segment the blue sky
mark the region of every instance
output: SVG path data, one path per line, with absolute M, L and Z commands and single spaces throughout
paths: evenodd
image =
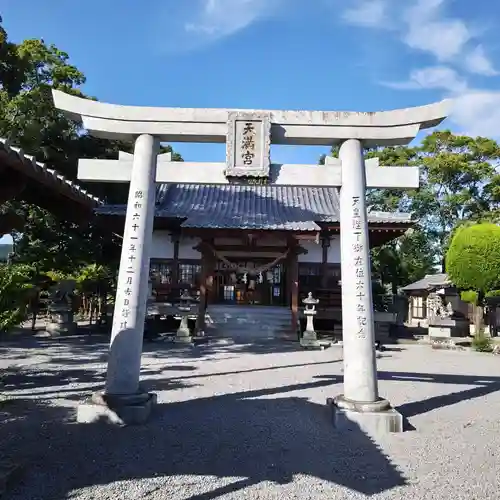
M 69 53 L 71 60 L 88 78 L 83 91 L 104 101 L 122 104 L 163 106 L 372 111 L 426 104 L 450 96 L 456 99 L 455 110 L 444 126 L 473 135 L 500 136 L 500 40 L 493 29 L 500 24 L 500 3 L 494 1 L 442 0 L 152 0 L 142 2 L 130 0 L 70 2 L 63 0 L 2 0 L 2 18 L 11 39 L 42 38 Z M 315 163 L 325 148 L 282 147 L 273 147 L 273 161 L 287 163 Z M 187 161 L 223 161 L 224 145 L 173 144 Z

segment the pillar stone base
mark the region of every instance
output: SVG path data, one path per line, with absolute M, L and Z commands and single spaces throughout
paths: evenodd
M 303 333 L 302 338 L 301 336 L 300 343 L 301 347 L 308 349 L 324 349 L 324 348 L 317 338 L 317 333 L 313 330 L 308 330 L 306 329 Z
M 193 343 L 193 338 L 189 330 L 178 330 L 174 339 L 174 343 L 179 344 L 188 345 Z
M 381 399 L 375 402 L 357 402 L 349 400 L 342 395 L 333 399 L 331 398 L 327 399 L 327 405 L 331 407 L 333 423 L 334 427 L 341 431 L 362 431 L 371 436 L 376 436 L 403 432 L 403 415 L 391 406 L 387 400 Z
M 77 423 L 107 423 L 122 426 L 143 424 L 148 420 L 157 401 L 157 396 L 153 393 L 139 393 L 131 395 L 109 395 L 102 392 L 95 394 L 88 400 L 79 405 L 77 409 Z
M 73 311 L 61 311 L 56 313 L 52 313 L 52 317 L 47 323 L 45 329 L 47 336 L 53 337 L 57 337 L 63 335 L 71 335 L 76 334 L 77 330 L 77 323 L 73 321 Z
M 191 335 L 191 332 L 188 325 L 188 319 L 187 315 L 182 316 L 180 325 L 176 333 L 176 338 L 175 336 L 174 342 L 180 344 L 193 344 L 193 339 Z

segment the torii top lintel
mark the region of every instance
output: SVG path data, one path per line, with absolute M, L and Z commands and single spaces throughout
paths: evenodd
M 56 107 L 75 119 L 79 120 L 91 134 L 101 138 L 130 140 L 142 134 L 153 135 L 166 142 L 201 142 L 222 143 L 226 142 L 228 120 L 231 113 L 236 112 L 269 116 L 271 124 L 271 136 L 273 144 L 306 145 L 322 145 L 329 146 L 347 139 L 358 139 L 363 141 L 366 146 L 386 146 L 407 144 L 414 139 L 419 130 L 433 127 L 441 123 L 447 117 L 453 101 L 447 100 L 428 105 L 388 111 L 371 112 L 300 111 L 266 110 L 241 110 L 198 108 L 173 108 L 126 106 L 103 103 L 74 96 L 53 89 L 53 98 Z

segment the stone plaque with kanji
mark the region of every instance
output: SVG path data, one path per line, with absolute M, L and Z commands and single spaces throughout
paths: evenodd
M 230 112 L 228 119 L 228 128 L 226 148 L 227 160 L 226 177 L 246 178 L 269 177 L 270 159 L 271 127 L 270 116 L 262 113 L 244 112 Z

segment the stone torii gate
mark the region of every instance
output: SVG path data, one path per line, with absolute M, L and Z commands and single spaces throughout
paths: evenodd
M 402 416 L 379 396 L 374 341 L 374 328 L 366 200 L 366 188 L 418 188 L 419 172 L 417 167 L 379 167 L 377 159 L 364 161 L 363 147 L 407 145 L 420 130 L 438 125 L 447 116 L 450 100 L 422 107 L 371 113 L 347 112 L 239 110 L 216 109 L 155 108 L 112 105 L 83 99 L 53 90 L 55 106 L 81 122 L 88 131 L 96 137 L 135 141 L 134 155 L 121 155 L 118 160 L 80 160 L 78 178 L 85 181 L 130 183 L 105 390 L 79 406 L 77 419 L 81 422 L 91 422 L 104 417 L 111 421 L 124 424 L 145 422 L 155 401 L 155 395 L 141 392 L 139 385 L 143 332 L 148 290 L 149 262 L 155 207 L 155 182 L 192 184 L 241 182 L 254 184 L 266 181 L 279 185 L 340 187 L 340 204 L 342 311 L 344 358 L 344 394 L 332 400 L 337 427 L 348 427 L 354 422 L 368 431 L 402 431 Z M 169 142 L 199 142 L 226 143 L 226 163 L 173 163 L 168 156 L 158 157 L 160 141 Z M 275 144 L 340 146 L 339 160 L 328 159 L 325 165 L 275 165 L 270 160 L 270 142 Z

